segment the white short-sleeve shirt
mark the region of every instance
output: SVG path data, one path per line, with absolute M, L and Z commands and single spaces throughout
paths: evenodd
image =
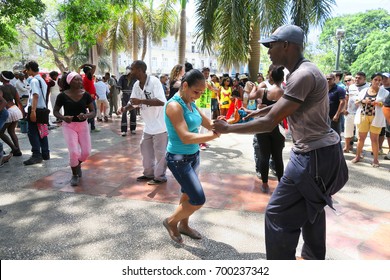
M 140 108 L 140 114 L 144 121 L 144 132 L 152 135 L 162 133 L 167 131 L 164 118 L 164 106 L 149 106 L 141 103 Z M 148 75 L 143 89 L 141 89 L 139 85 L 139 81 L 135 82 L 130 98 L 147 99 L 158 99 L 166 104 L 166 99 L 164 91 L 161 83 L 159 79 L 153 76 Z

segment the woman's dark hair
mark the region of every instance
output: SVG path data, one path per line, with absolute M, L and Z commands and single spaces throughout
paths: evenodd
M 198 84 L 200 82 L 205 81 L 205 77 L 204 76 L 200 71 L 196 69 L 192 69 L 184 74 L 181 80 L 181 84 L 182 86 L 184 82 L 187 82 L 188 86 L 191 87 L 194 85 Z
M 280 83 L 284 81 L 284 66 L 276 65 L 272 65 L 272 67 L 270 67 L 271 75 L 272 78 L 275 83 Z
M 62 90 L 63 91 L 70 89 L 70 85 L 67 83 L 66 79 L 69 73 L 65 73 L 67 72 L 63 73 L 63 74 L 58 84 L 59 84 L 59 86 Z
M 52 80 L 56 80 L 57 76 L 58 78 L 59 73 L 56 71 L 51 71 L 49 74 L 49 75 Z
M 234 97 L 240 97 L 241 96 L 238 90 L 233 90 L 231 96 Z
M 184 64 L 185 70 L 185 72 L 187 72 L 193 69 L 193 65 L 191 63 L 187 62 Z
M 33 71 L 34 72 L 39 72 L 39 66 L 37 62 L 35 61 L 29 61 L 25 66 L 25 68 L 28 70 L 29 69 Z
M 229 86 L 230 86 L 232 82 L 229 76 L 225 77 L 223 77 L 221 82 L 221 86 L 223 87 L 225 83 L 226 80 L 230 81 L 229 82 Z
M 383 78 L 383 77 L 382 73 L 378 72 L 376 73 L 375 73 L 371 76 L 371 80 L 372 80 L 376 77 L 379 76 Z
M 12 80 L 15 76 L 11 71 L 3 71 L 2 70 L 1 75 L 8 80 Z

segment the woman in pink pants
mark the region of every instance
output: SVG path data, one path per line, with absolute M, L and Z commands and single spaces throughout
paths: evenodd
M 71 186 L 77 186 L 79 183 L 79 179 L 82 175 L 81 168 L 81 163 L 89 157 L 91 149 L 91 141 L 88 123 L 87 120 L 96 116 L 96 113 L 93 105 L 93 101 L 90 94 L 83 89 L 82 84 L 82 78 L 77 72 L 71 72 L 62 76 L 62 81 L 63 91 L 57 97 L 53 111 L 54 116 L 58 119 L 63 120 L 62 127 L 65 141 L 69 150 L 70 164 L 72 171 L 72 177 L 70 182 Z M 64 109 L 64 116 L 59 112 L 62 106 Z

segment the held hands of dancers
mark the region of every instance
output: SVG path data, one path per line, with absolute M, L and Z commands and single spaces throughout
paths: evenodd
M 228 129 L 229 125 L 225 117 L 223 116 L 219 116 L 216 121 L 215 119 L 212 126 L 212 129 L 213 133 L 223 134 L 224 133 L 228 133 Z

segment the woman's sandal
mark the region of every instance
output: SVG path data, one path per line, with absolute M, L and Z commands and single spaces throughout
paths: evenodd
M 182 229 L 179 228 L 179 232 L 182 234 L 187 236 L 193 239 L 202 239 L 202 235 L 197 231 L 194 229 L 190 229 L 190 231 Z
M 168 218 L 166 218 L 165 220 L 164 218 L 163 224 L 164 226 L 167 230 L 169 234 L 169 235 L 174 242 L 175 240 L 175 242 L 180 244 L 184 242 L 183 241 L 181 235 L 177 236 L 175 236 L 168 223 Z
M 9 155 L 5 156 L 3 156 L 0 163 L 0 167 L 2 167 L 6 162 L 7 164 L 12 157 L 13 155 L 11 152 Z
M 351 163 L 356 163 L 360 161 L 360 159 L 355 158 L 351 160 Z
M 372 163 L 372 165 L 371 163 L 372 167 L 377 168 L 380 166 L 379 163 Z

